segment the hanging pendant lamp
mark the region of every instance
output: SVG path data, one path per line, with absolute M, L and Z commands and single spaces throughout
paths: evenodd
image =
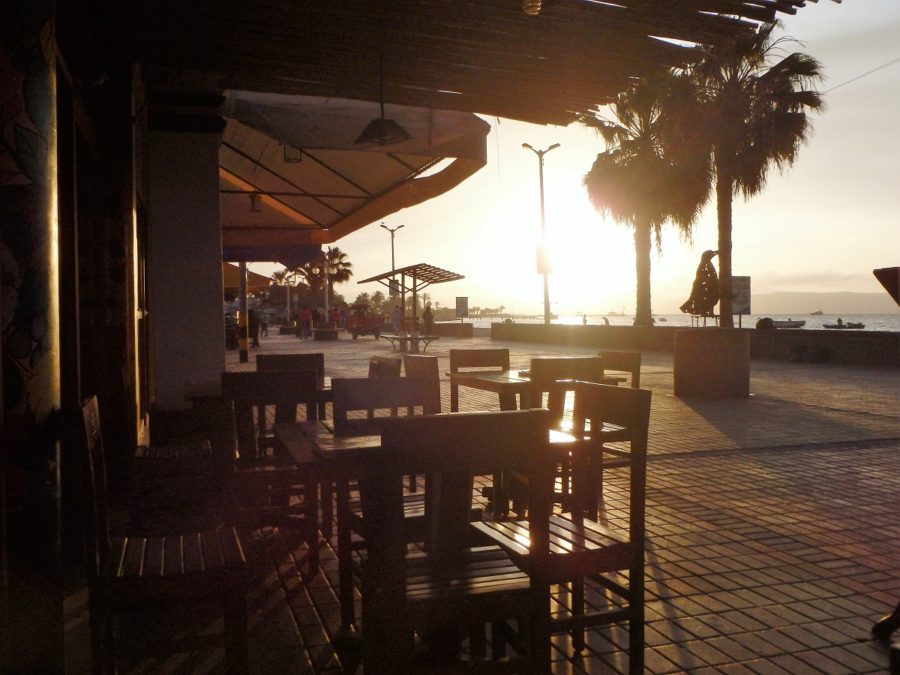
M 380 117 L 372 120 L 364 129 L 356 140 L 354 144 L 372 144 L 380 146 L 402 142 L 411 138 L 407 130 L 395 121 L 384 117 L 384 97 L 383 56 L 379 56 L 379 85 Z

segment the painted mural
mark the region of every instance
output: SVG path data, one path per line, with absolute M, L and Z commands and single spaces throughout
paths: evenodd
M 4 3 L 10 10 L 0 31 L 0 330 L 2 334 L 2 398 L 3 428 L 7 441 L 7 495 L 14 509 L 17 501 L 36 498 L 47 486 L 54 434 L 49 420 L 60 405 L 59 370 L 55 193 L 55 100 L 53 62 L 53 24 L 50 18 L 52 2 Z

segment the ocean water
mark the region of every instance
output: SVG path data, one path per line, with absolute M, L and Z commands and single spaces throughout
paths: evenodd
M 866 331 L 887 331 L 900 332 L 900 311 L 892 314 L 852 314 L 794 315 L 756 315 L 735 317 L 735 326 L 737 326 L 739 317 L 741 326 L 747 328 L 754 328 L 758 319 L 765 316 L 777 320 L 802 320 L 806 322 L 804 328 L 783 330 L 812 330 L 823 329 L 824 324 L 835 324 L 840 317 L 845 322 L 863 323 Z M 631 326 L 633 322 L 633 316 L 615 315 L 597 315 L 587 314 L 587 325 L 604 325 L 604 316 L 611 325 Z M 653 315 L 657 326 L 691 327 L 691 316 L 684 314 L 671 314 L 667 315 Z M 490 324 L 504 320 L 500 318 L 470 318 L 465 320 L 478 328 L 489 328 Z M 580 315 L 562 315 L 551 322 L 558 324 L 582 324 L 584 318 Z M 532 318 L 513 318 L 516 323 L 543 323 L 542 316 Z M 713 325 L 709 319 L 707 325 Z

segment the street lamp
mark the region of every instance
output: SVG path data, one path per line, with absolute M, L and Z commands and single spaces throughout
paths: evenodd
M 531 150 L 538 156 L 539 168 L 540 203 L 541 217 L 541 248 L 538 254 L 538 263 L 539 271 L 543 276 L 544 314 L 544 324 L 549 326 L 550 320 L 550 303 L 549 298 L 548 275 L 549 262 L 547 258 L 545 216 L 543 169 L 543 156 L 556 148 L 560 147 L 560 143 L 556 143 L 543 150 L 537 150 L 528 143 L 523 143 L 522 148 Z
M 392 266 L 392 272 L 395 268 L 394 247 L 394 242 L 395 232 L 405 226 L 401 224 L 394 228 L 391 228 L 382 223 L 379 226 L 390 232 L 391 236 L 391 244 Z

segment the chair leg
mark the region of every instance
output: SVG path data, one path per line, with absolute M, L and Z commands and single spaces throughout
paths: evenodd
M 247 673 L 249 669 L 248 636 L 247 627 L 247 610 L 245 594 L 245 590 L 242 585 L 232 585 L 224 590 L 227 596 L 224 607 L 224 620 L 226 647 L 226 660 L 227 672 L 237 675 Z
M 469 637 L 469 651 L 474 657 L 485 658 L 487 651 L 487 645 L 485 633 L 485 625 L 477 621 L 473 621 L 467 630 Z
M 505 621 L 497 621 L 491 623 L 491 656 L 494 661 L 504 658 L 506 656 L 507 636 L 507 625 Z
M 633 567 L 629 573 L 629 592 L 628 596 L 629 610 L 629 672 L 633 675 L 640 675 L 644 670 L 644 645 L 645 641 L 644 618 L 644 597 L 643 564 Z
M 532 671 L 536 673 L 547 673 L 551 672 L 552 649 L 551 645 L 552 627 L 550 612 L 550 591 L 549 584 L 532 585 L 532 592 L 536 594 L 535 603 L 535 611 L 528 621 L 529 639 L 529 650 L 531 657 Z
M 572 592 L 571 607 L 571 613 L 577 618 L 583 617 L 585 610 L 585 602 L 584 577 L 579 576 L 571 582 L 571 588 Z M 578 625 L 570 631 L 574 650 L 580 652 L 585 648 L 585 630 L 583 626 Z
M 341 626 L 348 629 L 355 624 L 355 611 L 353 591 L 352 547 L 349 500 L 349 485 L 344 481 L 339 481 L 336 486 L 336 497 L 338 513 L 338 545 L 339 589 L 339 598 L 341 610 Z
M 107 644 L 109 618 L 101 602 L 95 599 L 95 594 L 92 590 L 89 602 L 91 645 L 91 664 L 92 672 L 96 675 L 101 675 L 109 670 L 107 660 Z
M 333 482 L 326 480 L 321 483 L 321 488 L 322 532 L 325 537 L 330 540 L 333 535 L 334 511 L 334 497 Z

